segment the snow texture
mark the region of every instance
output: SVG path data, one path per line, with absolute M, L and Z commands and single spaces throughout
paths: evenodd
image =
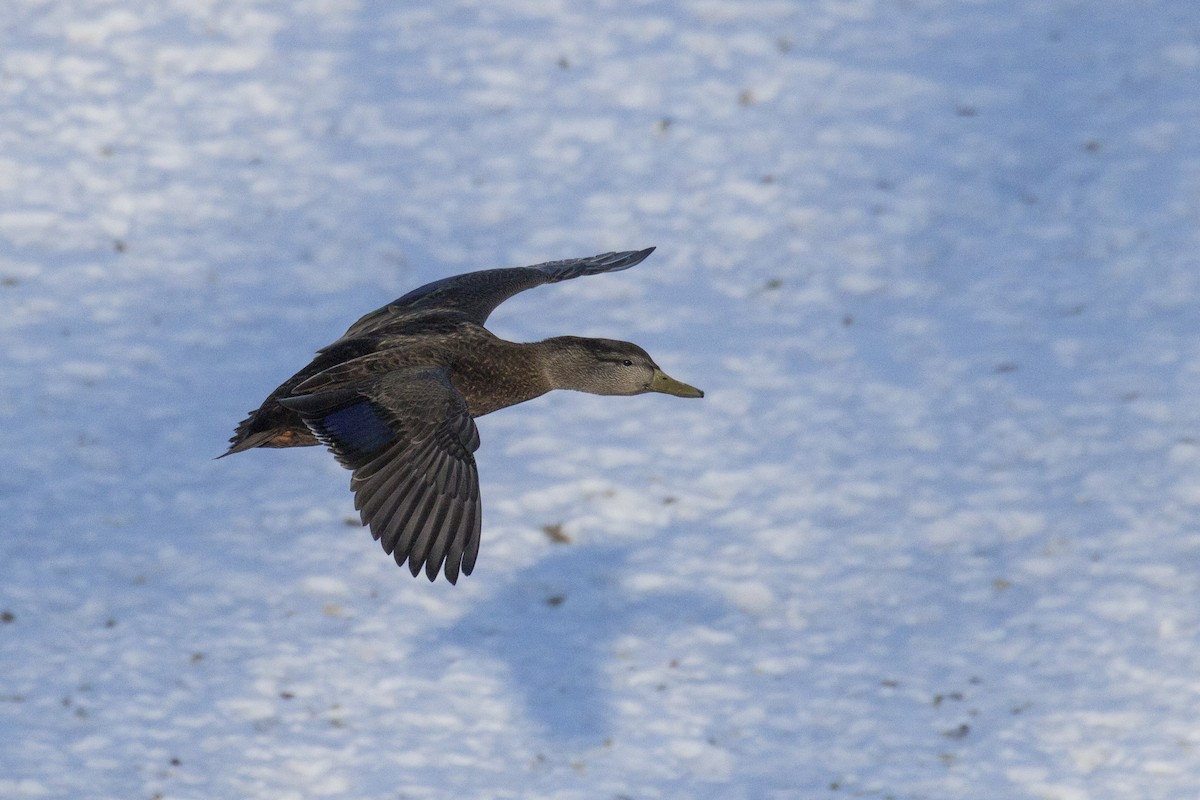
M 5 7 L 0 65 L 0 519 L 0 798 L 720 799 L 1196 798 L 1200 777 L 1200 4 L 1186 0 L 755 0 L 393 3 L 346 0 L 12 1 Z M 456 586 L 411 579 L 355 523 L 347 475 L 324 450 L 257 451 L 214 462 L 243 414 L 361 314 L 425 282 L 463 271 L 655 245 L 659 250 L 636 269 L 536 289 L 501 306 L 491 327 L 510 339 L 592 334 L 638 341 L 674 376 L 708 391 L 705 400 L 556 393 L 479 420 L 485 537 L 476 573 Z

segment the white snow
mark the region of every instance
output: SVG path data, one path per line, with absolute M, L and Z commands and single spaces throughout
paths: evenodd
M 404 3 L 254 0 L 158 3 L 20 0 L 5 10 L 0 65 L 0 519 L 0 798 L 447 798 L 581 800 L 860 798 L 1196 798 L 1200 776 L 1200 5 L 1179 0 L 1011 1 Z M 523 341 L 564 333 L 632 339 L 707 398 L 604 398 L 562 392 L 480 419 L 485 539 L 476 572 L 455 586 L 410 579 L 356 523 L 345 472 L 321 450 L 261 451 L 213 461 L 243 414 L 361 314 L 445 274 L 652 245 L 659 250 L 635 270 L 528 291 L 498 309 L 492 330 Z

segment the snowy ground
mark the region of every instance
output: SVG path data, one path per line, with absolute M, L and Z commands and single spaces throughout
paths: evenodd
M 0 798 L 480 798 L 781 800 L 787 798 L 1196 798 L 1200 779 L 1200 5 L 1188 0 L 778 0 L 683 2 L 168 2 L 16 1 L 0 21 L 0 449 Z M 317 448 L 213 459 L 244 412 L 364 311 L 445 274 L 652 245 L 660 249 L 637 269 L 527 292 L 496 312 L 492 329 L 515 340 L 569 333 L 634 339 L 673 375 L 708 391 L 705 401 L 557 394 L 481 419 L 485 530 L 478 570 L 456 587 L 409 578 L 354 524 L 346 473 Z

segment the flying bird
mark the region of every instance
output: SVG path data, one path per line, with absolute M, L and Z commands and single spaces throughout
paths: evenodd
M 420 287 L 355 321 L 341 338 L 321 349 L 309 364 L 279 386 L 237 428 L 225 456 L 251 449 L 325 445 L 352 474 L 350 485 L 361 520 L 399 565 L 406 563 L 415 578 L 423 569 L 431 582 L 442 572 L 450 583 L 473 571 L 479 549 L 482 517 L 475 453 L 481 441 L 473 419 L 560 388 L 605 395 L 635 395 L 653 391 L 688 398 L 703 398 L 703 391 L 668 377 L 639 345 L 617 340 L 561 336 L 530 344 L 501 340 L 483 326 L 496 306 L 519 292 L 544 284 L 630 268 L 644 260 L 655 248 L 516 267 L 477 271 L 438 280 Z

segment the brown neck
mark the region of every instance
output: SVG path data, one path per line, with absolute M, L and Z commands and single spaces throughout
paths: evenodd
M 534 352 L 550 389 L 560 389 L 587 390 L 587 369 L 588 361 L 579 342 L 585 341 L 577 337 L 561 336 L 528 345 Z
M 516 343 L 495 339 L 479 343 L 471 358 L 455 364 L 452 370 L 452 382 L 467 401 L 469 413 L 475 418 L 537 397 L 553 388 L 544 367 L 546 348 L 540 346 L 545 343 Z

